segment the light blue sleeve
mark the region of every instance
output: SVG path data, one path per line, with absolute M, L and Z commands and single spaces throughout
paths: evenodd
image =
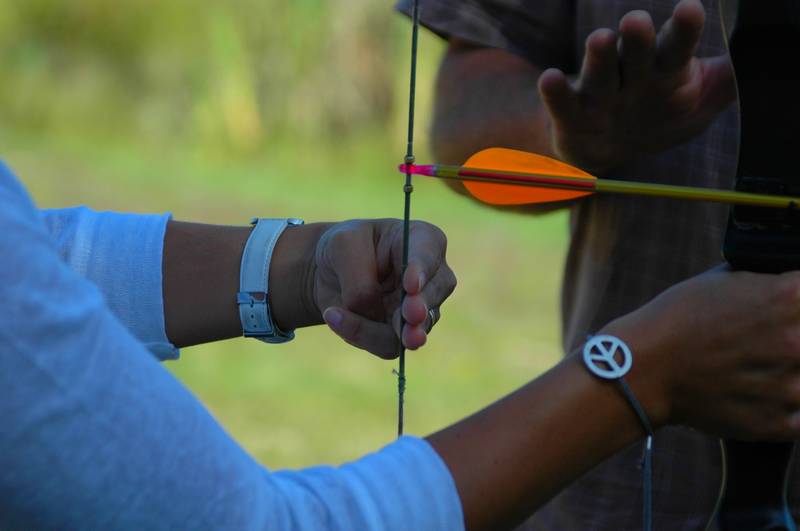
M 44 221 L 55 243 L 58 254 L 73 270 L 97 286 L 113 314 L 160 360 L 178 358 L 178 349 L 168 341 L 165 329 L 162 284 L 162 260 L 164 236 L 169 215 L 148 215 L 94 211 L 85 207 L 42 210 Z
M 164 530 L 168 529 L 217 530 L 463 530 L 463 516 L 454 483 L 444 463 L 424 440 L 407 437 L 348 465 L 272 473 L 258 464 L 232 440 L 196 399 L 158 362 L 111 312 L 97 287 L 64 263 L 42 218 L 13 176 L 0 166 L 0 372 L 0 529 Z

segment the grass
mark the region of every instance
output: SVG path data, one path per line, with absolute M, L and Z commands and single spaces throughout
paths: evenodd
M 111 26 L 103 3 L 95 0 L 70 5 L 46 0 L 18 3 L 1 0 L 0 28 L 11 45 L 0 48 L 8 72 L 0 94 L 0 144 L 2 153 L 42 208 L 86 204 L 97 209 L 148 212 L 171 211 L 177 219 L 241 225 L 254 215 L 304 217 L 307 221 L 402 216 L 402 178 L 393 170 L 402 159 L 407 82 L 407 24 L 386 7 L 359 0 L 361 8 L 336 10 L 325 0 L 210 3 L 204 9 L 188 3 L 119 0 Z M 408 433 L 425 434 L 458 419 L 539 374 L 559 358 L 559 286 L 567 233 L 566 215 L 523 216 L 487 209 L 456 195 L 436 181 L 416 179 L 412 215 L 439 224 L 449 236 L 449 261 L 459 278 L 459 288 L 442 309 L 443 317 L 425 349 L 409 354 L 406 426 Z M 299 331 L 294 343 L 271 347 L 252 340 L 235 340 L 183 350 L 181 360 L 166 364 L 198 397 L 241 444 L 270 468 L 345 462 L 394 439 L 396 421 L 396 366 L 349 347 L 322 327 Z M 430 108 L 430 89 L 442 43 L 426 33 L 422 38 L 418 104 L 418 161 L 430 160 L 424 124 Z M 275 20 L 266 33 L 261 21 Z
M 565 217 L 559 214 L 538 218 L 499 213 L 454 195 L 437 182 L 417 181 L 413 204 L 415 216 L 436 222 L 449 234 L 449 260 L 460 281 L 456 294 L 443 306 L 443 318 L 425 349 L 411 353 L 408 361 L 407 432 L 424 434 L 462 417 L 541 372 L 558 358 L 558 289 L 566 232 Z M 348 156 L 322 148 L 311 156 L 303 149 L 288 143 L 262 159 L 207 160 L 197 153 L 106 145 L 103 149 L 73 140 L 45 143 L 0 137 L 6 147 L 6 158 L 43 208 L 87 203 L 94 208 L 139 211 L 172 211 L 177 218 L 239 225 L 252 215 L 303 216 L 310 221 L 354 217 L 399 217 L 402 207 L 400 179 L 392 170 L 395 160 L 385 146 L 356 142 Z M 392 440 L 395 426 L 396 382 L 391 372 L 394 366 L 344 344 L 323 328 L 301 330 L 296 341 L 284 346 L 268 346 L 249 340 L 235 340 L 183 350 L 181 360 L 166 365 L 203 401 L 229 431 L 261 461 L 273 467 L 296 467 L 315 463 L 344 461 Z

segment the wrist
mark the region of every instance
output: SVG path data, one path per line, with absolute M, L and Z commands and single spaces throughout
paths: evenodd
M 609 323 L 599 331 L 598 335 L 605 334 L 618 337 L 626 343 L 632 352 L 633 362 L 630 372 L 624 378 L 647 414 L 654 429 L 661 427 L 669 423 L 672 409 L 671 388 L 669 381 L 671 373 L 668 363 L 671 352 L 668 346 L 653 332 L 652 327 L 625 316 Z
M 294 227 L 282 233 L 275 246 L 269 272 L 270 304 L 274 321 L 281 330 L 289 330 L 323 323 L 321 309 L 317 306 L 314 294 L 314 289 L 316 274 L 316 262 L 315 257 L 317 244 L 321 236 L 332 224 L 328 223 L 314 223 Z

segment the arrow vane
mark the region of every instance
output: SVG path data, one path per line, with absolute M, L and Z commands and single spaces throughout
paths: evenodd
M 438 165 L 399 165 L 400 172 L 451 180 L 463 181 L 466 188 L 476 198 L 486 203 L 497 205 L 541 204 L 574 199 L 597 193 L 610 193 L 664 197 L 680 199 L 774 208 L 797 208 L 800 204 L 800 198 L 795 197 L 750 193 L 719 189 L 602 179 L 560 161 L 540 155 L 504 148 L 491 148 L 479 152 L 468 159 L 464 166 Z

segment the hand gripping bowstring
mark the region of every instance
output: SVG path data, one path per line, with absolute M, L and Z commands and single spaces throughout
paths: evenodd
M 401 286 L 402 291 L 401 308 L 401 334 L 399 350 L 399 367 L 397 372 L 398 382 L 398 437 L 403 434 L 404 411 L 404 397 L 406 384 L 405 367 L 405 347 L 402 341 L 402 333 L 406 323 L 402 313 L 402 301 L 407 297 L 403 281 L 408 264 L 410 223 L 411 195 L 413 191 L 411 168 L 415 161 L 413 145 L 414 137 L 414 121 L 417 51 L 419 24 L 419 0 L 414 0 L 412 10 L 412 33 L 410 79 L 407 148 L 404 160 L 406 178 L 404 188 L 405 199 L 403 225 L 403 248 Z

